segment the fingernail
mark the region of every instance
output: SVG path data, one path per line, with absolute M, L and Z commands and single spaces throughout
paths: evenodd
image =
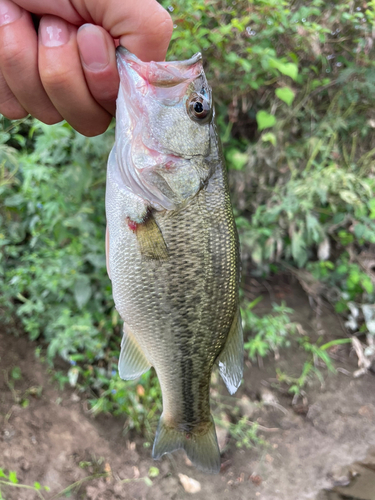
M 56 17 L 50 16 L 46 16 L 41 19 L 39 30 L 41 41 L 44 46 L 49 47 L 57 47 L 65 44 L 69 41 L 70 33 L 68 28 L 66 22 Z
M 6 0 L 0 0 L 0 26 L 12 23 L 21 17 L 22 11 L 17 5 L 10 1 Z
M 92 71 L 97 71 L 102 70 L 110 63 L 107 45 L 101 30 L 95 26 L 90 24 L 85 24 L 78 29 L 77 39 L 80 53 L 83 64 L 88 69 Z

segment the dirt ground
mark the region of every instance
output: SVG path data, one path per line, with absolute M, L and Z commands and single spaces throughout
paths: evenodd
M 292 500 L 329 500 L 350 499 L 375 500 L 375 377 L 370 373 L 356 380 L 351 376 L 357 367 L 356 357 L 349 347 L 343 346 L 335 352 L 335 366 L 341 370 L 331 376 L 321 367 L 325 383 L 323 387 L 317 379 L 306 391 L 306 397 L 292 406 L 292 398 L 273 386 L 277 368 L 294 375 L 299 375 L 306 355 L 297 348 L 284 349 L 279 360 L 265 359 L 263 367 L 247 364 L 244 382 L 231 404 L 240 406 L 249 419 L 259 422 L 261 434 L 268 444 L 251 449 L 237 449 L 231 439 L 223 451 L 221 473 L 216 476 L 207 476 L 186 463 L 182 451 L 156 462 L 151 459 L 151 450 L 143 446 L 144 440 L 140 437 L 123 436 L 124 419 L 103 415 L 95 418 L 88 412 L 87 403 L 71 389 L 59 390 L 47 369 L 34 355 L 36 345 L 23 336 L 16 338 L 0 330 L 0 469 L 16 471 L 20 483 L 30 485 L 36 481 L 51 488 L 50 492 L 42 492 L 44 498 L 69 497 L 73 499 L 102 500 L 118 499 L 137 500 L 231 499 Z M 314 332 L 314 319 L 306 296 L 296 286 L 283 289 L 283 297 L 296 312 L 292 320 L 299 321 L 307 332 Z M 345 336 L 339 321 L 332 312 L 325 311 L 322 320 L 325 341 Z M 32 500 L 40 497 L 32 490 L 0 485 L 5 500 Z M 179 472 L 200 482 L 201 490 L 195 494 L 186 492 L 181 483 Z M 148 486 L 142 479 L 153 465 L 160 469 L 160 474 Z M 13 367 L 20 367 L 22 377 L 9 387 L 9 374 Z M 257 307 L 258 314 L 269 312 L 269 300 Z M 25 408 L 16 401 L 26 395 L 30 404 Z M 75 482 L 78 488 L 65 490 Z M 111 473 L 106 477 L 96 477 L 104 472 Z

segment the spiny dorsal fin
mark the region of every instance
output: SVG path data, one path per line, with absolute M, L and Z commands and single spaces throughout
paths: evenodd
M 241 382 L 243 375 L 243 335 L 240 311 L 238 309 L 235 314 L 229 334 L 223 350 L 219 356 L 217 361 L 222 379 L 223 379 L 230 394 L 234 394 L 237 390 Z
M 121 345 L 121 351 L 118 365 L 120 377 L 124 380 L 132 380 L 136 379 L 148 370 L 151 366 L 141 349 L 137 341 L 132 333 L 125 323 L 123 329 L 124 333 Z
M 136 234 L 141 254 L 147 259 L 162 260 L 167 260 L 169 257 L 168 250 L 161 231 L 152 214 L 149 214 L 143 223 L 137 224 Z

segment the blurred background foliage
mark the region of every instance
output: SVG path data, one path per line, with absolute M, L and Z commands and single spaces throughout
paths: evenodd
M 186 59 L 199 50 L 203 53 L 207 76 L 214 89 L 219 129 L 228 166 L 233 203 L 241 240 L 244 275 L 267 276 L 285 268 L 292 269 L 306 290 L 317 290 L 346 318 L 356 308 L 367 307 L 364 322 L 356 321 L 354 328 L 375 335 L 373 308 L 375 277 L 375 63 L 373 43 L 375 36 L 375 0 L 361 1 L 201 0 L 161 2 L 171 13 L 175 26 L 168 58 Z M 124 383 L 116 376 L 122 324 L 113 305 L 110 283 L 105 270 L 104 240 L 105 222 L 104 203 L 106 158 L 114 140 L 114 125 L 103 136 L 87 139 L 64 124 L 47 126 L 31 118 L 14 123 L 2 118 L 0 133 L 0 310 L 2 322 L 17 331 L 20 323 L 32 339 L 44 340 L 49 362 L 59 355 L 71 365 L 69 371 L 57 372 L 57 378 L 90 393 L 93 412 L 107 411 L 128 413 L 128 428 L 142 429 L 160 409 L 160 396 L 157 382 L 150 372 L 137 381 Z M 245 347 L 250 357 L 260 356 L 287 344 L 289 309 L 275 309 L 276 324 L 270 315 L 262 321 L 244 303 L 244 318 L 248 330 L 255 331 L 254 343 L 249 339 Z

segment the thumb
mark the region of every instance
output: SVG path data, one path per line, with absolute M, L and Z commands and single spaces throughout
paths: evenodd
M 169 13 L 155 0 L 71 0 L 72 4 L 80 15 L 84 16 L 86 11 L 82 9 L 82 3 L 95 24 L 99 24 L 110 33 L 114 39 L 119 39 L 120 43 L 142 60 L 147 61 L 153 60 L 158 61 L 164 61 L 173 30 L 173 24 Z

